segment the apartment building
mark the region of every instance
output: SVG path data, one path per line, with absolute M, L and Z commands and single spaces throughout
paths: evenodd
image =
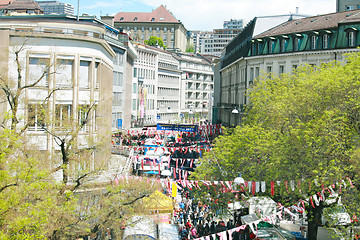
M 60 1 L 36 1 L 43 10 L 45 15 L 51 14 L 55 14 L 64 15 L 62 14 L 74 15 L 74 7 L 72 4 L 59 2 Z
M 231 19 L 230 21 L 224 21 L 224 29 L 215 29 L 212 31 L 191 31 L 190 34 L 192 41 L 194 47 L 195 53 L 199 53 L 207 55 L 221 56 L 221 54 L 225 47 L 236 35 L 242 31 L 243 27 L 243 20 L 235 20 Z
M 181 79 L 180 102 L 180 108 L 181 118 L 189 118 L 196 117 L 202 119 L 208 119 L 211 110 L 212 94 L 214 89 L 213 80 L 213 73 L 214 75 L 213 67 L 210 60 L 200 55 L 191 55 L 178 53 L 173 55 L 180 62 Z
M 156 107 L 157 99 L 158 65 L 158 52 L 151 48 L 145 45 L 139 43 L 135 43 L 134 46 L 137 52 L 138 56 L 134 63 L 133 93 L 132 96 L 132 115 L 131 117 L 132 127 L 140 127 L 152 125 L 156 123 L 157 115 Z
M 157 95 L 157 123 L 172 123 L 180 121 L 180 97 L 181 77 L 181 73 L 179 65 L 179 61 L 169 52 L 157 49 L 158 53 L 158 72 Z
M 225 55 L 216 67 L 215 80 L 219 86 L 215 95 L 214 116 L 218 117 L 212 120 L 217 123 L 223 123 L 224 125 L 233 126 L 240 124 L 244 113 L 244 107 L 252 100 L 247 97 L 246 93 L 253 82 L 263 71 L 277 75 L 284 73 L 290 73 L 295 69 L 304 64 L 309 64 L 315 67 L 334 60 L 340 61 L 344 61 L 344 55 L 348 53 L 357 51 L 360 44 L 359 32 L 360 28 L 360 20 L 356 17 L 360 14 L 360 10 L 349 11 L 296 19 L 292 15 L 290 19 L 279 16 L 254 18 L 239 35 L 230 42 L 226 49 Z M 282 19 L 283 23 L 279 24 Z M 268 25 L 272 22 L 272 26 Z

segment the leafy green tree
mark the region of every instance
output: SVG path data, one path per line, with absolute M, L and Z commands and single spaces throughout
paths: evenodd
M 225 134 L 217 139 L 214 150 L 214 154 L 209 154 L 203 159 L 195 177 L 200 178 L 205 175 L 212 176 L 216 180 L 232 180 L 240 172 L 246 180 L 253 181 L 286 181 L 295 180 L 296 186 L 299 182 L 301 192 L 298 190 L 293 192 L 283 187 L 272 197 L 277 201 L 289 206 L 322 191 L 322 186 L 326 187 L 347 177 L 353 178 L 355 187 L 348 191 L 343 192 L 343 202 L 348 208 L 351 214 L 359 214 L 358 202 L 359 176 L 359 160 L 360 116 L 359 112 L 360 92 L 359 88 L 360 58 L 358 54 L 348 56 L 346 64 L 334 63 L 323 64 L 315 69 L 311 65 L 300 68 L 292 74 L 277 76 L 264 76 L 257 80 L 249 93 L 251 103 L 248 107 L 243 125 L 236 128 L 227 130 Z M 321 222 L 321 216 L 323 208 L 329 205 L 322 201 L 313 208 L 310 203 L 306 208 L 308 220 L 308 239 L 316 239 L 318 227 Z
M 166 48 L 166 44 L 165 46 L 164 43 L 162 39 L 162 38 L 155 36 L 150 36 L 149 40 L 145 40 L 144 42 L 146 45 L 153 46 L 159 46 L 163 48 L 164 49 Z
M 48 239 L 56 229 L 66 228 L 69 222 L 76 222 L 76 217 L 75 213 L 76 207 L 76 201 L 71 192 L 60 194 L 61 185 L 53 182 L 48 171 L 43 166 L 43 164 L 38 157 L 38 153 L 33 151 L 28 151 L 17 134 L 9 130 L 4 130 L 0 132 L 0 229 L 0 239 Z M 8 148 L 11 143 L 12 148 Z M 66 222 L 64 225 L 60 222 Z
M 185 52 L 189 52 L 194 53 L 195 52 L 194 47 L 190 40 L 190 38 L 187 43 L 187 46 Z

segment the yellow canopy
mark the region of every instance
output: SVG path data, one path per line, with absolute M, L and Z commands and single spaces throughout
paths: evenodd
M 173 206 L 172 199 L 164 194 L 157 190 L 158 191 L 156 191 L 148 197 L 143 200 L 145 206 L 147 210 L 154 212 L 157 211 L 160 213 L 164 213 L 169 212 L 167 213 L 172 213 L 173 209 Z

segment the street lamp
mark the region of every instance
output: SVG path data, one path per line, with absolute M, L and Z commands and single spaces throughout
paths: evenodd
M 238 114 L 239 112 L 235 106 L 231 113 L 234 114 Z
M 239 176 L 234 179 L 233 183 L 237 185 L 241 185 L 246 183 L 245 182 L 240 173 Z
M 233 182 L 234 188 L 235 198 L 233 204 L 233 208 L 234 214 L 233 212 L 234 216 L 233 215 L 234 219 L 234 223 L 236 224 L 237 220 L 236 215 L 235 204 L 235 200 L 238 192 L 243 191 L 244 191 L 243 184 L 244 186 L 245 182 L 240 173 L 239 176 L 235 178 Z M 240 190 L 238 190 L 237 186 L 240 186 Z

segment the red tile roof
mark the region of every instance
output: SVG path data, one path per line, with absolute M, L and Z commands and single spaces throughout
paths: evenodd
M 284 35 L 288 34 L 305 32 L 312 31 L 331 29 L 336 28 L 339 24 L 343 23 L 358 22 L 360 21 L 360 9 L 355 10 L 328 14 L 310 17 L 288 21 L 258 35 L 254 38 L 262 38 L 266 37 Z
M 15 1 L 13 0 L 0 0 L 0 9 L 2 9 L 9 5 L 12 1 Z
M 14 0 L 16 1 L 12 1 L 6 8 L 8 10 L 42 10 L 38 3 L 33 0 Z
M 115 15 L 114 20 L 116 22 L 156 22 L 175 23 L 179 23 L 179 22 L 162 4 L 161 6 L 149 13 L 145 12 L 120 12 Z M 136 21 L 134 20 L 137 19 Z

